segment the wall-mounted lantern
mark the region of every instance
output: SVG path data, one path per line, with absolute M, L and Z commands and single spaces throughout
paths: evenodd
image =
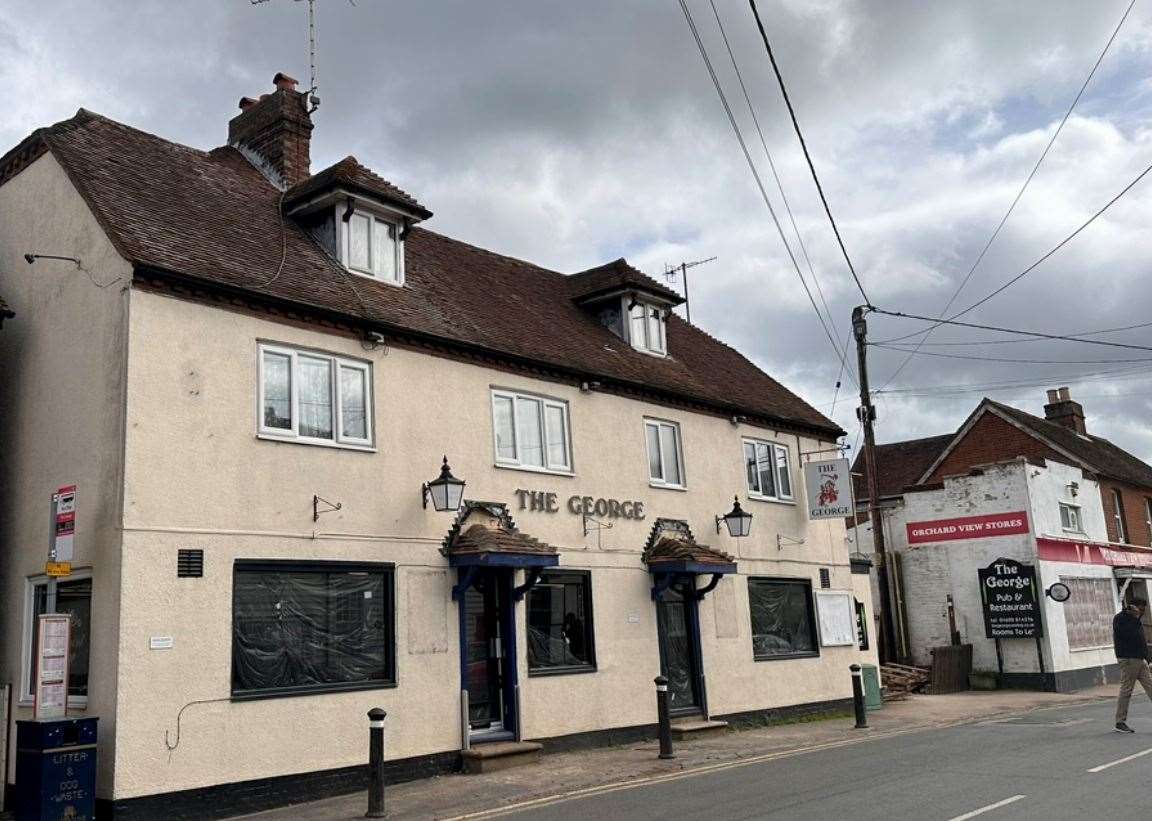
M 716 516 L 716 532 L 720 534 L 720 523 L 724 523 L 732 537 L 745 537 L 749 535 L 753 515 L 742 510 L 737 497 L 734 497 L 734 506 L 732 510 L 723 516 Z
M 434 509 L 440 512 L 458 510 L 461 503 L 465 481 L 456 478 L 452 474 L 445 454 L 439 477 L 422 485 L 422 495 L 423 507 L 427 508 L 429 497 L 431 497 Z

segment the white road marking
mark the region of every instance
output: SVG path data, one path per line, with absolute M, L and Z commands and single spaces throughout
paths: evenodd
M 1019 794 L 995 803 L 987 805 L 962 815 L 956 816 L 948 821 L 964 821 L 1005 806 L 1026 798 L 1026 795 Z
M 1088 773 L 1097 773 L 1117 765 L 1122 764 L 1135 759 L 1152 753 L 1152 747 L 1145 750 L 1125 757 L 1087 770 Z

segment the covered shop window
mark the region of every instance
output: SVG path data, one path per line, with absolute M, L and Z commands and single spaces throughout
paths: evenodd
M 238 562 L 234 569 L 232 694 L 237 697 L 258 697 L 330 690 L 362 689 L 395 684 L 393 566 L 339 562 Z
M 586 571 L 546 572 L 527 594 L 527 609 L 528 631 L 527 637 L 529 670 L 533 673 L 555 673 L 591 671 L 595 669 L 594 639 L 590 574 Z
M 749 578 L 749 598 L 754 659 L 761 660 L 815 656 L 819 654 L 816 636 L 810 579 Z
M 1071 650 L 1110 648 L 1112 644 L 1112 620 L 1119 607 L 1114 591 L 1114 580 L 1110 578 L 1077 578 L 1061 576 L 1061 581 L 1069 588 L 1071 595 L 1062 608 L 1066 625 L 1069 646 Z

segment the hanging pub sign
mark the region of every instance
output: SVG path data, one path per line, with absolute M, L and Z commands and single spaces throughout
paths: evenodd
M 804 474 L 807 497 L 809 519 L 815 520 L 850 517 L 853 513 L 850 486 L 851 476 L 847 458 L 822 461 L 812 461 L 804 464 Z
M 1038 638 L 1043 636 L 1043 631 L 1035 568 L 1007 558 L 998 558 L 987 567 L 978 570 L 986 634 L 987 638 Z

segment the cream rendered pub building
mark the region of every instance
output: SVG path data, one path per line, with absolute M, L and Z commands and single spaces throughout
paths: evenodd
M 849 664 L 875 660 L 868 575 L 852 572 L 842 520 L 807 520 L 801 467 L 807 454 L 834 448 L 840 429 L 736 352 L 671 313 L 681 299 L 622 260 L 568 276 L 452 240 L 418 225 L 432 215 L 419 202 L 350 158 L 310 175 L 311 115 L 293 80 L 277 74 L 275 92 L 242 102 L 225 146 L 201 152 L 87 112 L 35 132 L 0 159 L 0 289 L 20 319 L 0 334 L 3 516 L 0 680 L 12 682 L 14 720 L 30 717 L 31 630 L 37 616 L 52 607 L 73 617 L 70 711 L 100 717 L 98 798 L 118 818 L 237 812 L 357 788 L 364 783 L 366 710 L 386 708 L 388 764 L 395 779 L 448 771 L 483 744 L 540 741 L 546 750 L 650 737 L 656 721 L 653 676 L 669 676 L 675 713 L 686 721 L 750 723 L 841 708 L 851 694 Z M 67 483 L 77 485 L 76 559 L 50 599 L 45 571 L 49 495 Z M 458 509 L 436 511 L 444 457 L 464 485 Z M 722 518 L 735 504 L 752 517 L 749 536 L 734 538 Z

